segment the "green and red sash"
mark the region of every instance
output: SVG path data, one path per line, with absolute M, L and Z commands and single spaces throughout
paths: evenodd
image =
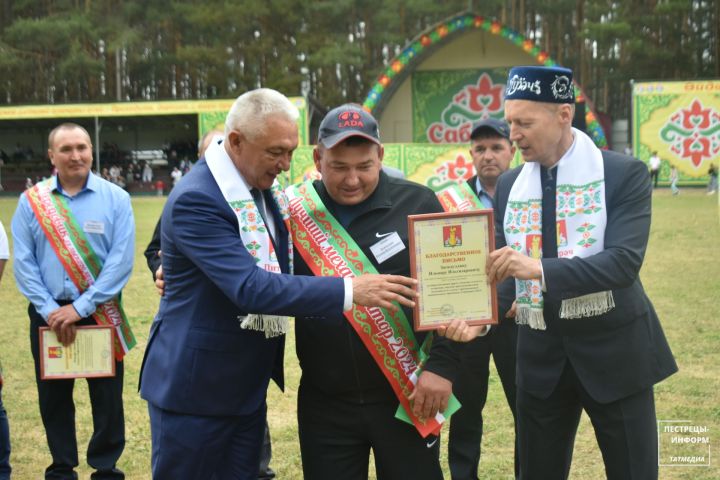
M 52 179 L 48 179 L 27 190 L 25 194 L 40 226 L 61 263 L 78 290 L 82 295 L 95 281 L 103 268 L 103 262 L 94 251 L 83 231 L 71 212 L 66 198 L 52 193 L 51 189 Z M 115 358 L 120 361 L 136 342 L 119 299 L 113 299 L 97 306 L 93 316 L 99 325 L 113 325 L 115 332 Z
M 441 413 L 433 419 L 421 419 L 414 415 L 408 397 L 413 392 L 419 371 L 426 358 L 431 341 L 429 334 L 422 346 L 418 345 L 413 330 L 401 308 L 394 313 L 382 308 L 355 306 L 344 314 L 389 382 L 406 414 L 422 436 L 438 433 L 445 418 Z M 336 219 L 330 214 L 310 181 L 288 188 L 291 232 L 296 249 L 316 276 L 356 277 L 365 274 L 377 274 L 377 271 L 361 249 Z
M 470 187 L 466 181 L 461 184 L 454 184 L 444 189 L 436 194 L 443 208 L 447 212 L 457 212 L 479 210 L 486 208 Z

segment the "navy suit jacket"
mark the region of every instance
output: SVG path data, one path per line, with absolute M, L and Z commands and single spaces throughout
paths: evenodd
M 163 211 L 161 236 L 163 272 L 167 284 L 157 315 L 152 325 L 141 373 L 141 397 L 157 407 L 176 412 L 197 415 L 242 415 L 254 413 L 264 403 L 270 376 L 276 366 L 276 379 L 281 386 L 284 336 L 268 339 L 260 332 L 241 329 L 238 317 L 250 313 L 308 316 L 343 312 L 344 282 L 341 278 L 321 277 L 304 277 L 269 273 L 258 267 L 245 248 L 239 235 L 238 221 L 213 178 L 205 161 L 201 159 L 173 190 Z M 283 272 L 288 269 L 286 229 L 277 216 L 276 223 L 280 229 L 278 254 Z M 277 207 L 271 197 L 265 196 L 272 213 L 278 216 Z
M 644 292 L 639 275 L 648 241 L 651 218 L 651 198 L 652 188 L 647 168 L 642 162 L 614 152 L 603 152 L 607 217 L 604 241 L 604 251 L 586 258 L 542 258 L 546 289 L 544 315 L 548 330 L 534 330 L 525 326 L 518 329 L 517 386 L 540 398 L 547 398 L 555 388 L 567 360 L 573 366 L 583 386 L 595 401 L 606 403 L 626 397 L 649 387 L 678 370 L 652 304 Z M 611 289 L 616 307 L 605 314 L 587 318 L 559 319 L 561 300 Z M 509 193 L 522 166 L 501 175 L 496 189 L 495 206 L 496 249 L 506 245 L 503 224 Z M 500 305 L 501 312 L 510 305 Z

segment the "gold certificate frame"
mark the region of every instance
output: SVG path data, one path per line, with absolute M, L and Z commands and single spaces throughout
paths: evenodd
M 47 327 L 40 327 L 39 332 L 40 364 L 41 379 L 46 380 L 58 379 L 81 378 L 111 377 L 115 375 L 115 361 L 113 348 L 114 336 L 114 330 L 112 326 L 99 325 L 77 327 L 77 334 L 75 340 L 71 345 L 65 346 L 59 342 L 54 331 Z
M 496 285 L 488 280 L 485 269 L 489 253 L 494 249 L 494 223 L 492 210 L 477 210 L 475 211 L 414 215 L 408 216 L 408 230 L 411 255 L 411 276 L 417 280 L 419 296 L 414 309 L 414 325 L 416 330 L 434 330 L 456 319 L 462 320 L 471 325 L 498 324 Z

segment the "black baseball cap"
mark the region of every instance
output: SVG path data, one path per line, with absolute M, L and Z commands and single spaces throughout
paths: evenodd
M 477 122 L 473 125 L 470 137 L 471 140 L 476 138 L 479 134 L 481 130 L 490 130 L 502 137 L 509 140 L 510 134 L 510 129 L 508 124 L 503 120 L 492 118 L 487 118 Z
M 318 138 L 318 142 L 328 149 L 332 148 L 349 137 L 358 136 L 365 138 L 379 145 L 380 144 L 378 124 L 374 117 L 359 106 L 354 104 L 345 104 L 334 109 L 327 113 L 320 124 Z

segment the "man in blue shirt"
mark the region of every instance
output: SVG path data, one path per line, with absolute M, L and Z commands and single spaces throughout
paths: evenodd
M 48 326 L 54 330 L 62 343 L 67 346 L 75 340 L 76 326 L 95 325 L 100 305 L 117 300 L 131 273 L 134 253 L 134 222 L 129 196 L 124 190 L 90 173 L 93 147 L 87 131 L 79 125 L 68 123 L 57 127 L 49 134 L 48 155 L 58 173 L 44 184 L 46 203 L 34 202 L 31 194 L 39 191 L 29 190 L 21 196 L 12 223 L 15 262 L 14 273 L 19 289 L 29 299 L 30 337 L 36 373 L 40 410 L 52 459 L 45 473 L 45 479 L 77 479 L 74 468 L 79 464 L 74 420 L 73 380 L 44 380 L 40 379 L 38 329 Z M 115 377 L 88 379 L 94 430 L 87 452 L 88 463 L 95 469 L 91 479 L 122 479 L 125 475 L 115 467 L 125 445 L 122 396 L 123 378 L 123 362 L 117 360 Z M 72 235 L 73 225 L 77 227 L 76 237 L 86 240 L 91 254 L 100 270 L 87 288 L 79 289 L 77 276 L 69 274 L 58 255 L 57 245 L 51 243 L 46 235 L 47 224 L 43 225 L 37 218 L 45 212 L 60 213 L 66 216 L 64 225 Z M 60 206 L 57 211 L 52 211 L 52 204 Z M 126 343 L 123 351 L 133 345 Z

